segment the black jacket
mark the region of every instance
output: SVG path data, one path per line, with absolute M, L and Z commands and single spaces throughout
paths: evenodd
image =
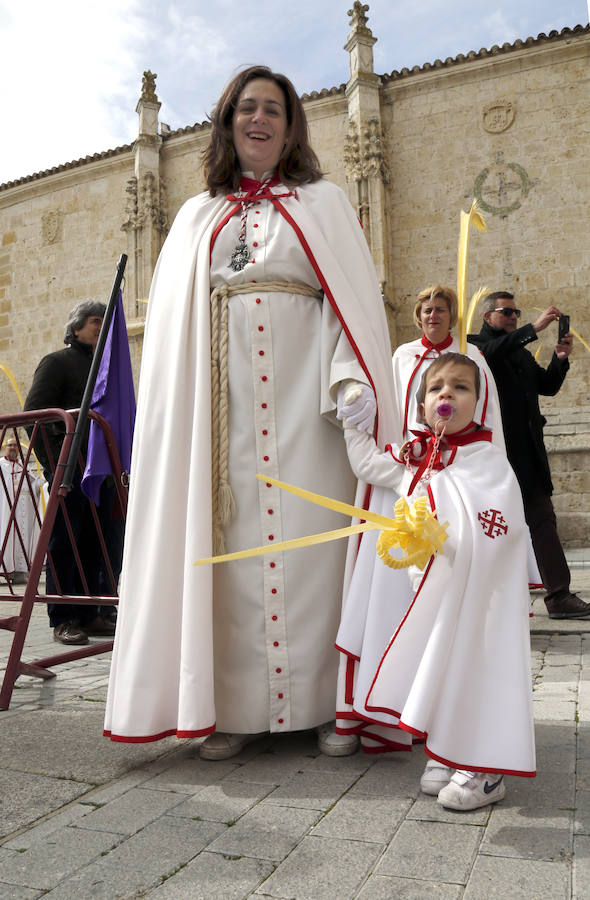
M 24 410 L 33 410 L 50 408 L 71 409 L 78 409 L 81 403 L 92 362 L 93 346 L 74 339 L 70 345 L 61 350 L 53 352 L 42 358 L 34 374 L 33 383 L 25 401 Z M 61 422 L 47 424 L 46 429 L 54 465 L 57 461 L 63 440 L 64 428 Z M 34 449 L 47 474 L 51 469 L 43 441 L 39 438 L 35 442 Z
M 526 325 L 510 333 L 494 328 L 484 321 L 480 334 L 468 334 L 468 341 L 481 349 L 496 381 L 500 403 L 508 458 L 515 472 L 523 493 L 528 494 L 540 490 L 551 496 L 553 488 L 543 436 L 543 428 L 546 421 L 539 410 L 539 395 L 553 396 L 559 391 L 569 368 L 568 359 L 560 360 L 554 353 L 547 370 L 540 366 L 525 346 L 538 337 L 532 325 Z

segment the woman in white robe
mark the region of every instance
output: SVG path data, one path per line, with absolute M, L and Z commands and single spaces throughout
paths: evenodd
M 309 143 L 303 110 L 291 83 L 262 66 L 241 72 L 226 89 L 215 110 L 205 166 L 209 191 L 187 202 L 177 216 L 157 264 L 149 300 L 139 393 L 119 614 L 106 710 L 105 734 L 118 741 L 150 741 L 173 733 L 184 738 L 210 735 L 200 748 L 203 758 L 223 758 L 236 754 L 252 734 L 309 729 L 335 719 L 337 659 L 334 643 L 340 615 L 346 548 L 343 543 L 195 569 L 194 560 L 211 556 L 213 531 L 229 552 L 343 526 L 342 517 L 296 499 L 255 478 L 257 472 L 346 500 L 354 500 L 355 485 L 335 411 L 339 385 L 345 380 L 359 381 L 376 400 L 380 446 L 390 433 L 392 392 L 387 329 L 377 278 L 359 222 L 341 190 L 323 180 Z M 356 742 L 328 733 L 320 748 L 337 756 L 354 751 Z

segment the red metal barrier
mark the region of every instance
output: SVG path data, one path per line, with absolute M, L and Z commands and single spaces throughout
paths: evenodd
M 96 505 L 88 499 L 95 533 L 90 535 L 91 546 L 96 536 L 96 554 L 105 585 L 104 593 L 90 593 L 89 577 L 75 539 L 66 502 L 69 490 L 61 486 L 74 433 L 77 411 L 47 409 L 0 417 L 0 447 L 9 438 L 16 437 L 22 471 L 8 485 L 5 474 L 0 468 L 0 506 L 5 511 L 0 520 L 0 600 L 16 602 L 21 606 L 17 615 L 0 617 L 0 628 L 14 633 L 11 649 L 0 692 L 0 710 L 8 709 L 15 682 L 19 675 L 26 674 L 46 679 L 56 677 L 49 667 L 109 651 L 112 647 L 112 640 L 80 646 L 75 649 L 27 662 L 21 660 L 34 603 L 52 603 L 82 605 L 114 606 L 118 604 L 118 579 L 120 559 L 113 566 L 112 553 Z M 79 593 L 63 593 L 49 547 L 58 512 L 64 519 L 59 521 L 61 529 L 65 525 L 75 578 L 81 589 Z M 99 425 L 104 436 L 112 466 L 117 513 L 124 520 L 127 507 L 127 479 L 122 470 L 116 443 L 108 422 L 93 410 L 88 416 Z M 34 466 L 33 447 L 39 448 L 53 476 L 45 510 L 36 484 L 37 472 Z M 31 548 L 18 521 L 18 503 L 32 504 L 38 534 Z M 27 573 L 26 585 L 12 584 L 11 570 L 14 566 L 15 550 L 25 562 Z M 57 593 L 47 594 L 40 589 L 45 564 L 51 572 Z M 57 462 L 52 459 L 51 444 L 55 444 L 56 427 L 66 431 Z M 81 452 L 78 459 L 77 478 L 79 482 L 86 463 Z M 30 443 L 27 448 L 22 436 L 26 427 Z

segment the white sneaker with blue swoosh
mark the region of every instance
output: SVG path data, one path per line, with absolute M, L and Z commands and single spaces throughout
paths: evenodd
M 492 773 L 477 773 L 469 771 L 457 770 L 448 784 L 439 791 L 437 800 L 439 804 L 446 808 L 462 811 L 472 810 L 502 800 L 505 794 L 504 776 Z

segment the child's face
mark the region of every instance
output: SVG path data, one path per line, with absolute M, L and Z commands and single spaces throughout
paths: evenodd
M 477 402 L 475 383 L 475 374 L 470 366 L 452 363 L 441 366 L 430 378 L 427 372 L 425 399 L 420 408 L 422 416 L 434 432 L 438 423 L 446 425 L 445 434 L 453 434 L 467 427 L 473 419 Z

